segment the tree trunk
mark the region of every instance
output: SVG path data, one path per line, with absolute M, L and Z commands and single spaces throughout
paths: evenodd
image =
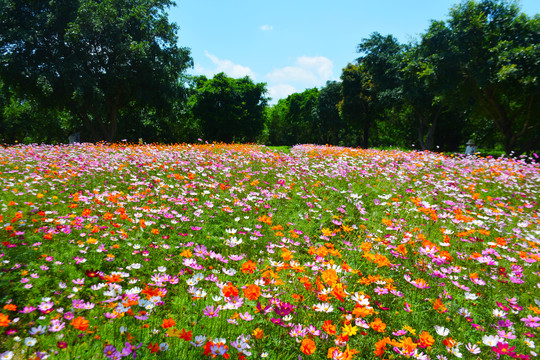
M 364 122 L 363 133 L 363 143 L 362 147 L 366 150 L 369 146 L 369 135 L 370 125 L 370 121 L 366 121 Z

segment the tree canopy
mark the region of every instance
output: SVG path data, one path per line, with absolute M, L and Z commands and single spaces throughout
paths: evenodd
M 191 99 L 191 109 L 194 121 L 198 123 L 203 134 L 207 140 L 229 142 L 233 141 L 240 142 L 254 142 L 264 127 L 264 115 L 267 102 L 265 83 L 255 83 L 248 77 L 237 79 L 231 78 L 222 73 L 215 75 L 212 79 L 202 76 L 195 78 L 195 85 Z
M 269 106 L 266 84 L 253 82 L 249 77 L 234 79 L 221 72 L 212 78 L 184 75 L 192 63 L 189 50 L 178 46 L 177 25 L 169 23 L 165 10 L 174 3 L 170 0 L 0 0 L 0 136 L 7 142 L 21 140 L 58 142 L 69 133 L 82 130 L 84 140 L 143 139 L 154 142 L 183 142 L 203 138 L 208 141 L 261 142 L 274 145 L 291 145 L 301 143 L 333 144 L 346 146 L 415 148 L 421 150 L 459 151 L 470 138 L 481 146 L 516 155 L 540 150 L 540 15 L 526 16 L 514 0 L 463 0 L 451 8 L 447 19 L 434 20 L 418 40 L 402 44 L 393 36 L 375 32 L 355 45 L 359 56 L 341 70 L 340 81 L 330 81 L 324 86 L 295 93 Z
M 192 63 L 188 50 L 177 45 L 177 26 L 169 23 L 165 9 L 174 3 L 168 0 L 56 0 L 0 0 L 0 78 L 20 96 L 33 99 L 43 107 L 69 110 L 85 127 L 91 140 L 114 140 L 118 126 L 119 114 L 124 108 L 149 106 L 163 110 L 171 106 L 171 101 L 183 90 L 179 78 Z

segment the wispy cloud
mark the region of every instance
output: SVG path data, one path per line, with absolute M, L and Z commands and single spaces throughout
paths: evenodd
M 272 25 L 264 24 L 266 25 L 263 25 L 259 28 L 263 31 L 270 31 L 274 29 Z
M 221 59 L 205 50 L 205 56 L 210 59 L 214 66 L 212 68 L 208 68 L 204 67 L 199 64 L 195 64 L 195 73 L 206 76 L 210 77 L 218 73 L 224 72 L 228 76 L 235 78 L 239 78 L 243 77 L 248 76 L 255 81 L 255 74 L 249 67 L 233 63 L 232 61 L 225 59 Z
M 265 76 L 269 84 L 268 88 L 271 96 L 274 102 L 291 94 L 298 91 L 302 91 L 307 88 L 314 87 L 321 87 L 325 85 L 326 81 L 330 80 L 334 80 L 333 69 L 333 64 L 331 60 L 322 56 L 311 57 L 305 56 L 297 58 L 294 64 L 273 70 Z
M 279 84 L 277 85 L 272 85 L 268 86 L 268 90 L 270 98 L 271 98 L 273 103 L 275 103 L 280 99 L 285 98 L 290 95 L 298 91 L 296 89 L 294 86 L 286 84 Z

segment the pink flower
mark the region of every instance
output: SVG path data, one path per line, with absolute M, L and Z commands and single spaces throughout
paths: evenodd
M 527 315 L 527 318 L 521 318 L 521 322 L 522 320 L 524 322 L 526 326 L 534 328 L 540 327 L 540 322 L 539 324 L 540 318 L 540 317 L 536 316 L 534 317 L 530 315 Z
M 211 317 L 209 318 L 217 317 L 219 312 L 221 309 L 221 307 L 219 306 L 215 307 L 212 305 L 213 306 L 208 306 L 203 310 L 203 314 L 206 316 Z

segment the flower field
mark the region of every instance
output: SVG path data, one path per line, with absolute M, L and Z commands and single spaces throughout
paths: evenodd
M 306 145 L 292 147 L 290 154 L 255 145 L 80 145 L 66 146 L 35 145 L 0 148 L 0 333 L 0 358 L 162 359 L 406 359 L 529 359 L 537 357 L 540 331 L 540 168 L 536 158 L 518 160 L 455 156 L 423 152 L 380 151 Z

